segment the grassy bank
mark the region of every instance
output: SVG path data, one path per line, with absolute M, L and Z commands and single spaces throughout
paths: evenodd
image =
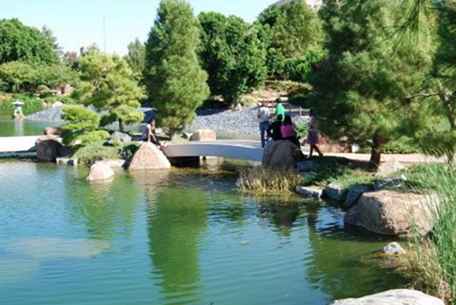
M 440 197 L 440 204 L 437 212 L 437 221 L 431 235 L 424 240 L 416 239 L 411 245 L 411 249 L 404 263 L 403 272 L 410 277 L 416 288 L 435 295 L 445 300 L 450 304 L 455 304 L 456 288 L 456 195 L 455 187 L 456 183 L 456 174 L 454 167 L 442 164 L 440 165 L 417 166 L 402 173 L 407 179 L 409 188 L 418 191 L 430 191 L 437 192 Z

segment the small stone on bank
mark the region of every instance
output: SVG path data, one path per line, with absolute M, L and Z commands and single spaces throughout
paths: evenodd
M 392 242 L 384 247 L 383 249 L 383 253 L 386 255 L 400 255 L 405 254 L 405 250 L 401 247 L 399 243 L 395 242 Z

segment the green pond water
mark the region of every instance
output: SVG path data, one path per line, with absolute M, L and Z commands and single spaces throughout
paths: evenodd
M 53 126 L 53 123 L 39 122 L 35 122 L 24 120 L 12 120 L 8 117 L 0 116 L 0 137 L 17 136 L 29 136 L 38 135 L 42 134 L 44 128 L 49 126 Z
M 134 175 L 120 174 L 111 184 L 91 185 L 85 181 L 86 171 L 30 162 L 0 161 L 0 288 L 1 304 L 14 305 L 158 305 L 162 304 L 245 305 L 325 305 L 335 299 L 360 296 L 401 286 L 402 280 L 392 272 L 379 268 L 376 263 L 369 259 L 371 252 L 384 246 L 386 240 L 373 240 L 357 233 L 344 231 L 341 210 L 318 203 L 304 203 L 298 198 L 292 207 L 280 207 L 278 198 L 256 199 L 235 192 L 235 178 L 196 172 L 155 173 Z

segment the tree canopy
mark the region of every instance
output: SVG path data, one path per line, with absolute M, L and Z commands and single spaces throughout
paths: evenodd
M 288 61 L 288 66 L 292 65 L 294 60 L 301 59 L 309 52 L 320 55 L 317 60 L 320 60 L 323 55 L 322 47 L 324 39 L 324 33 L 321 21 L 317 13 L 308 5 L 306 0 L 293 0 L 276 4 L 271 6 L 261 13 L 257 22 L 263 26 L 263 33 L 262 38 L 268 48 L 267 61 L 270 76 L 274 78 L 288 78 L 286 64 Z
M 25 25 L 17 19 L 4 19 L 0 21 L 0 64 L 13 61 L 26 61 L 34 63 L 39 63 L 50 64 L 58 62 L 58 56 L 55 41 L 52 39 L 49 31 L 42 32 L 39 30 Z
M 138 39 L 134 39 L 136 40 L 128 44 L 128 53 L 125 58 L 130 67 L 133 71 L 135 75 L 138 80 L 142 80 L 142 78 L 145 66 L 145 45 Z
M 218 13 L 211 12 L 200 14 L 199 19 L 202 29 L 202 42 L 200 55 L 203 65 L 209 76 L 208 82 L 212 95 L 219 95 L 223 96 L 225 101 L 231 104 L 238 103 L 241 95 L 258 86 L 265 80 L 267 73 L 265 62 L 266 56 L 265 48 L 258 35 L 257 29 L 251 26 L 238 17 L 232 16 L 227 17 Z
M 81 83 L 73 95 L 75 99 L 86 105 L 92 105 L 100 111 L 107 111 L 107 115 L 104 116 L 102 120 L 103 125 L 118 121 L 122 130 L 124 124 L 128 124 L 140 122 L 143 118 L 142 114 L 138 109 L 140 106 L 140 101 L 144 96 L 144 92 L 135 79 L 132 71 L 125 60 L 117 56 L 112 56 L 96 51 L 91 51 L 80 58 Z
M 200 66 L 197 53 L 200 43 L 200 28 L 197 20 L 194 16 L 191 6 L 183 0 L 162 0 L 158 10 L 158 16 L 151 30 L 146 46 L 146 60 L 144 76 L 149 98 L 158 111 L 158 121 L 172 133 L 181 129 L 194 118 L 196 108 L 209 96 L 209 89 L 207 85 L 207 74 Z

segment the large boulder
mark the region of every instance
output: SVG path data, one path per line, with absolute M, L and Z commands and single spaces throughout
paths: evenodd
M 263 163 L 262 161 L 264 167 L 287 170 L 294 169 L 296 165 L 298 154 L 298 147 L 290 141 L 282 140 L 278 141 L 269 142 L 265 147 L 263 155 Z
M 444 305 L 443 301 L 437 298 L 430 296 L 418 291 L 412 290 L 402 289 L 397 290 L 392 290 L 377 294 L 357 299 L 349 299 L 337 301 L 331 305 Z
M 56 159 L 60 157 L 64 157 L 69 154 L 69 150 L 63 146 L 60 142 L 58 137 L 54 136 L 42 136 L 37 139 L 36 144 L 37 157 L 38 161 L 49 162 L 56 162 Z
M 110 167 L 108 163 L 102 162 L 96 162 L 95 164 L 91 166 L 89 175 L 87 178 L 88 181 L 93 182 L 99 182 L 108 181 L 112 180 L 114 176 L 114 172 L 112 168 Z
M 345 224 L 362 227 L 369 231 L 383 235 L 394 236 L 410 236 L 415 233 L 425 235 L 431 231 L 433 227 L 437 208 L 439 202 L 437 195 L 427 195 L 384 190 L 384 191 L 364 193 L 359 199 L 357 204 L 346 213 L 345 218 Z
M 129 170 L 156 170 L 167 169 L 171 168 L 171 164 L 167 158 L 159 148 L 155 145 L 151 143 L 143 143 L 136 153 L 134 155 L 129 165 Z
M 212 130 L 208 129 L 201 129 L 196 131 L 191 135 L 190 140 L 191 141 L 215 141 L 216 139 L 216 132 Z

